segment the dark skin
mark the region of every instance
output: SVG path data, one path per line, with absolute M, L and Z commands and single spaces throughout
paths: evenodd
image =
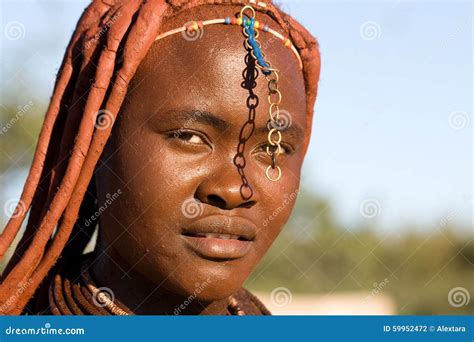
M 261 31 L 260 37 L 267 60 L 281 70 L 279 87 L 284 98 L 280 107 L 291 114 L 292 124 L 282 135 L 283 154 L 278 157 L 277 164 L 282 168 L 282 178 L 275 183 L 267 179 L 264 172 L 271 160 L 266 153 L 268 109 L 267 94 L 269 85 L 260 71 L 253 91 L 260 99 L 256 112 L 254 131 L 244 148 L 245 166 L 243 170 L 250 188 L 241 188 L 243 182 L 234 160 L 241 130 L 248 118 L 249 109 L 245 106 L 250 91 L 242 86 L 246 55 L 241 27 L 216 25 L 205 27 L 203 37 L 191 42 L 176 34 L 155 42 L 139 67 L 129 87 L 129 91 L 97 169 L 96 177 L 99 205 L 103 205 L 107 195 L 121 191 L 120 196 L 101 214 L 99 235 L 92 272 L 98 284 L 112 289 L 116 298 L 138 314 L 177 314 L 205 314 L 220 315 L 226 313 L 228 298 L 239 289 L 274 241 L 289 217 L 295 201 L 284 201 L 298 190 L 303 159 L 302 149 L 306 129 L 304 80 L 296 58 L 280 41 Z M 234 220 L 241 220 L 252 233 L 245 243 L 249 248 L 244 255 L 228 257 L 202 255 L 189 247 L 183 234 L 199 220 L 205 219 L 216 216 L 216 225 L 221 224 L 232 231 Z M 164 30 L 175 29 L 192 18 L 198 20 L 222 17 L 238 12 L 241 7 L 227 6 L 213 7 L 212 14 L 205 5 L 166 20 Z M 198 200 L 199 216 L 191 217 L 182 212 L 183 203 Z M 258 13 L 257 18 L 276 28 L 277 24 L 268 16 Z M 184 308 L 180 307 L 190 295 L 194 297 Z M 264 223 L 271 215 L 273 220 Z

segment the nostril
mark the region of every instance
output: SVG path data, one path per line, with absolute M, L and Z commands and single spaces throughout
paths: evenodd
M 207 196 L 208 203 L 210 204 L 221 208 L 226 206 L 226 203 L 224 199 L 223 199 L 219 196 L 212 194 Z
M 254 201 L 250 201 L 243 203 L 238 206 L 240 208 L 250 208 L 254 206 L 256 202 Z

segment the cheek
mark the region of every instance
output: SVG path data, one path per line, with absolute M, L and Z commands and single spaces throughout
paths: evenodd
M 120 233 L 118 227 L 127 234 L 122 234 L 122 240 L 135 244 L 141 251 L 148 249 L 155 244 L 164 243 L 167 234 L 176 230 L 176 226 L 181 216 L 181 203 L 192 194 L 192 187 L 189 183 L 181 182 L 175 161 L 171 156 L 163 152 L 158 144 L 152 144 L 156 137 L 142 136 L 142 138 L 135 136 L 132 143 L 112 142 L 112 150 L 116 152 L 107 160 L 106 166 L 102 166 L 99 178 L 99 186 L 100 202 L 103 203 L 103 196 L 117 188 L 121 189 L 121 195 L 114 204 L 101 215 L 101 220 L 109 240 L 117 237 Z
M 264 181 L 266 185 L 262 187 L 261 208 L 263 209 L 261 222 L 257 223 L 260 230 L 259 235 L 261 239 L 260 244 L 260 254 L 263 255 L 268 249 L 283 229 L 291 214 L 299 191 L 299 173 L 289 173 L 287 168 L 287 175 L 283 174 L 280 182 L 272 182 L 266 179 Z
M 168 221 L 172 222 L 181 215 L 180 209 L 183 202 L 193 196 L 194 186 L 191 182 L 186 180 L 183 167 L 176 156 L 157 146 L 153 148 L 148 148 L 140 146 L 136 149 L 129 146 L 123 147 L 114 159 L 114 172 L 122 179 L 125 186 L 123 201 L 127 203 L 127 210 L 133 214 L 135 220 L 139 218 L 143 221 L 161 223 Z

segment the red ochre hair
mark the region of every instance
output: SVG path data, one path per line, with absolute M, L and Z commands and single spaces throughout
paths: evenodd
M 53 94 L 43 122 L 32 164 L 16 209 L 0 236 L 0 258 L 4 258 L 7 251 L 12 245 L 28 212 L 29 216 L 25 230 L 1 278 L 0 291 L 0 313 L 12 315 L 21 314 L 52 268 L 72 257 L 78 258 L 91 238 L 92 230 L 83 223 L 96 211 L 94 182 L 91 182 L 95 167 L 113 127 L 96 128 L 95 121 L 98 112 L 102 110 L 112 114 L 114 120 L 127 93 L 127 87 L 137 68 L 156 38 L 162 31 L 162 20 L 185 10 L 202 5 L 254 5 L 255 1 L 233 0 L 229 1 L 217 0 L 111 0 L 103 1 L 97 0 L 92 2 L 84 11 L 71 38 L 57 76 Z M 305 86 L 308 129 L 304 146 L 304 153 L 308 145 L 320 71 L 320 55 L 317 41 L 306 29 L 268 0 L 261 0 L 259 6 L 253 6 L 258 13 L 266 13 L 280 25 L 275 29 L 291 39 L 302 59 Z

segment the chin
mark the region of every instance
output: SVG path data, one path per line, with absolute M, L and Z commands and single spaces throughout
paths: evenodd
M 210 302 L 220 300 L 227 298 L 235 293 L 240 288 L 242 284 L 234 284 L 230 286 L 224 288 L 219 286 L 214 286 L 211 282 L 208 286 L 206 283 L 203 283 L 202 286 L 197 286 L 192 289 L 188 292 L 183 294 L 183 297 L 193 297 L 202 302 Z
M 235 270 L 227 264 L 209 261 L 205 260 L 205 266 L 201 263 L 194 265 L 190 262 L 184 267 L 180 267 L 178 271 L 173 276 L 168 278 L 164 283 L 164 287 L 169 291 L 184 297 L 192 296 L 201 301 L 212 301 L 224 299 L 232 295 L 240 289 L 248 276 L 248 273 L 242 270 Z

